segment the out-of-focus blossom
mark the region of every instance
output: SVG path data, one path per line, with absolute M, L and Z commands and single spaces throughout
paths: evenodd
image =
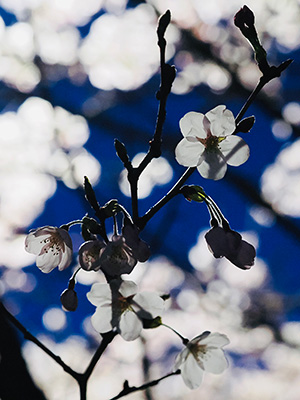
M 108 284 L 97 283 L 92 286 L 91 291 L 87 293 L 88 300 L 97 307 L 96 311 L 92 317 L 92 324 L 99 333 L 104 333 L 116 328 L 122 337 L 127 341 L 135 340 L 140 334 L 143 327 L 142 319 L 152 319 L 158 316 L 162 313 L 164 305 L 163 299 L 156 293 L 145 292 L 143 293 L 137 293 L 137 285 L 131 281 L 113 280 Z
M 96 271 L 100 269 L 100 255 L 106 246 L 106 245 L 103 241 L 99 240 L 90 240 L 85 242 L 80 246 L 79 251 L 79 261 L 81 266 L 84 270 L 89 271 L 93 270 Z
M 181 375 L 186 385 L 191 389 L 195 389 L 199 387 L 202 381 L 204 371 L 205 371 L 215 374 L 221 374 L 228 367 L 228 363 L 226 359 L 222 348 L 229 343 L 229 339 L 224 334 L 216 333 L 211 333 L 207 331 L 193 339 L 187 343 L 185 348 L 178 355 L 175 362 L 174 371 L 181 369 Z
M 67 268 L 70 264 L 72 260 L 73 248 L 71 239 L 69 234 L 65 229 L 49 226 L 45 226 L 33 231 L 29 233 L 25 240 L 25 247 L 26 251 L 37 255 L 36 264 L 41 271 L 45 273 L 50 273 L 56 266 L 60 271 Z
M 224 256 L 236 266 L 242 269 L 250 269 L 254 265 L 254 261 L 256 254 L 255 248 L 250 244 L 242 239 L 242 236 L 238 232 L 234 231 L 229 228 L 225 229 L 219 226 L 217 226 L 208 231 L 205 236 L 209 249 L 213 253 L 214 257 L 219 258 Z
M 188 112 L 180 121 L 180 128 L 184 138 L 180 141 L 175 150 L 176 160 L 182 165 L 189 167 L 196 167 L 201 175 L 205 178 L 217 180 L 224 178 L 227 168 L 227 164 L 234 166 L 238 166 L 246 162 L 249 156 L 249 148 L 242 138 L 232 134 L 235 129 L 235 121 L 232 112 L 226 109 L 225 105 L 219 105 L 204 115 L 196 112 Z
M 80 60 L 88 74 L 90 80 L 93 85 L 104 90 L 111 90 L 115 88 L 122 90 L 134 90 L 144 83 L 156 72 L 159 65 L 159 54 L 156 43 L 157 41 L 156 35 L 157 17 L 152 7 L 148 5 L 143 4 L 134 8 L 128 9 L 118 16 L 111 14 L 106 14 L 102 15 L 92 23 L 89 33 L 83 41 L 79 54 Z M 171 26 L 166 33 L 168 44 L 166 57 L 169 58 L 174 52 L 173 44 L 178 38 L 178 32 L 174 26 Z
M 139 199 L 145 198 L 150 195 L 152 191 L 155 187 L 164 185 L 170 182 L 173 175 L 173 171 L 171 166 L 165 157 L 161 157 L 153 160 L 152 161 L 145 170 L 144 170 L 139 179 L 138 194 Z M 131 192 L 127 177 L 127 170 L 125 169 L 120 173 L 119 184 L 120 189 L 125 196 L 131 197 Z M 132 162 L 133 167 L 137 167 L 146 155 L 147 154 L 142 152 L 137 154 L 133 157 Z

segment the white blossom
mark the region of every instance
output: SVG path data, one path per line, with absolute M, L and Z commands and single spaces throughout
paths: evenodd
M 180 369 L 182 378 L 183 378 L 185 384 L 191 389 L 195 389 L 199 387 L 202 381 L 204 371 L 205 371 L 215 374 L 221 374 L 228 367 L 228 363 L 223 352 L 222 348 L 229 343 L 229 339 L 225 335 L 218 333 L 211 333 L 207 331 L 193 339 L 187 343 L 185 348 L 179 353 L 175 360 L 174 371 Z
M 96 283 L 92 286 L 91 291 L 87 293 L 88 300 L 97 307 L 95 312 L 91 320 L 93 327 L 100 333 L 111 331 L 114 327 L 126 341 L 131 341 L 136 339 L 140 334 L 143 327 L 142 319 L 152 319 L 160 315 L 163 310 L 164 302 L 162 298 L 156 293 L 147 292 L 141 293 L 137 293 L 137 285 L 131 281 L 117 280 L 113 280 L 108 284 Z
M 69 233 L 64 229 L 50 226 L 46 226 L 37 229 L 29 233 L 25 240 L 25 248 L 27 252 L 37 255 L 36 264 L 41 271 L 45 273 L 49 273 L 57 266 L 59 270 L 64 270 L 69 266 L 72 260 L 73 247 Z
M 235 122 L 234 117 L 231 111 L 226 109 L 225 105 L 219 105 L 204 115 L 196 112 L 188 112 L 180 121 L 180 128 L 184 138 L 180 141 L 175 150 L 176 161 L 180 164 L 187 167 L 196 167 L 201 175 L 205 178 L 217 180 L 224 178 L 227 168 L 227 164 L 234 166 L 238 166 L 246 162 L 249 156 L 249 148 L 242 138 L 232 134 L 235 130 Z

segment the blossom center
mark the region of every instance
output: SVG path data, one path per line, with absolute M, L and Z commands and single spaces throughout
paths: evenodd
M 64 251 L 64 242 L 59 232 L 57 232 L 52 234 L 48 237 L 41 241 L 40 242 L 43 246 L 41 250 L 40 255 L 46 253 L 50 251 L 53 253 L 53 256 L 57 256 L 62 251 Z
M 202 345 L 198 343 L 192 343 L 194 344 L 189 343 L 189 349 L 192 354 L 197 361 L 200 362 L 200 359 L 205 355 L 207 351 L 207 347 L 206 345 Z
M 131 301 L 134 296 L 134 295 L 127 297 L 127 298 L 120 295 L 116 300 L 117 305 L 117 309 L 119 309 L 121 313 L 121 314 L 126 311 L 126 310 L 131 308 Z
M 208 152 L 214 152 L 217 150 L 219 143 L 225 139 L 225 137 L 218 137 L 213 135 L 209 132 L 208 131 L 207 136 L 205 139 L 197 137 L 196 137 L 199 142 L 203 144 Z

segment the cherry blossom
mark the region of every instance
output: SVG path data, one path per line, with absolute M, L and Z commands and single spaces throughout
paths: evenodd
M 123 235 L 113 235 L 110 241 L 107 243 L 105 248 L 101 254 L 99 260 L 101 269 L 106 273 L 111 276 L 118 276 L 122 274 L 129 274 L 133 269 L 137 263 L 137 259 L 134 254 L 133 250 L 126 244 L 126 241 Z
M 187 342 L 186 347 L 177 355 L 174 367 L 174 371 L 180 369 L 182 378 L 183 378 L 185 384 L 191 389 L 195 389 L 199 387 L 202 381 L 204 371 L 205 371 L 215 374 L 221 374 L 229 366 L 222 349 L 225 345 L 229 344 L 229 340 L 226 335 L 218 333 L 211 333 L 207 331 Z
M 238 232 L 234 231 L 229 228 L 225 229 L 219 226 L 216 226 L 206 233 L 205 236 L 209 249 L 213 253 L 214 257 L 219 258 L 224 256 L 237 267 L 244 270 L 249 269 L 253 266 L 256 254 L 255 248 L 250 244 L 242 239 L 242 236 Z
M 108 284 L 96 283 L 92 286 L 91 291 L 87 293 L 87 297 L 90 302 L 97 307 L 91 319 L 92 324 L 98 333 L 104 333 L 110 331 L 115 327 L 125 341 L 131 341 L 136 339 L 140 334 L 143 327 L 142 319 L 152 319 L 158 316 L 162 313 L 164 306 L 164 300 L 156 293 L 147 292 L 141 293 L 137 293 L 137 285 L 131 281 L 123 281 L 118 279 L 112 281 Z
M 249 148 L 242 138 L 232 135 L 236 127 L 234 117 L 231 111 L 226 109 L 225 105 L 219 105 L 204 115 L 202 113 L 192 112 L 187 113 L 180 121 L 180 128 L 184 138 L 180 141 L 175 150 L 176 161 L 180 164 L 187 167 L 196 167 L 201 175 L 205 178 L 216 180 L 222 179 L 226 173 L 227 165 L 238 166 L 246 162 L 249 156 Z
M 25 250 L 30 253 L 37 255 L 36 264 L 41 271 L 45 273 L 50 273 L 56 266 L 61 271 L 67 268 L 70 264 L 72 260 L 73 248 L 71 239 L 69 234 L 66 229 L 49 226 L 45 226 L 37 229 L 28 234 L 25 240 Z
M 95 271 L 99 270 L 101 266 L 100 263 L 100 256 L 106 246 L 106 245 L 103 241 L 99 240 L 90 240 L 85 242 L 80 246 L 79 251 L 79 262 L 81 266 L 84 270 L 89 271 L 93 270 Z
M 111 239 L 106 243 L 101 240 L 90 240 L 83 243 L 79 250 L 79 261 L 82 268 L 88 271 L 92 270 L 96 271 L 100 269 L 108 275 L 111 276 L 118 276 L 131 273 L 138 261 L 144 262 L 150 257 L 150 250 L 148 245 L 144 241 L 139 238 L 139 230 L 134 224 L 126 222 L 122 230 L 122 235 L 114 234 Z

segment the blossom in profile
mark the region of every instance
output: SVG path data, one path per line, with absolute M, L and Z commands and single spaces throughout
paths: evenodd
M 90 302 L 97 307 L 91 319 L 92 324 L 96 331 L 100 333 L 110 332 L 114 327 L 126 341 L 131 341 L 136 339 L 141 333 L 143 326 L 142 319 L 150 320 L 155 318 L 162 313 L 164 306 L 164 301 L 157 293 L 147 292 L 141 293 L 137 293 L 137 285 L 131 281 L 124 281 L 117 279 L 112 281 L 108 284 L 96 283 L 92 286 L 91 291 L 87 293 L 87 297 Z
M 49 226 L 45 226 L 37 229 L 28 234 L 25 240 L 25 250 L 30 253 L 37 255 L 36 264 L 41 271 L 45 273 L 50 273 L 56 266 L 61 271 L 67 268 L 70 264 L 72 260 L 73 248 L 71 238 L 66 229 Z
M 195 389 L 199 387 L 202 381 L 204 371 L 216 374 L 221 374 L 229 366 L 222 348 L 230 342 L 226 335 L 218 333 L 211 333 L 207 331 L 187 342 L 186 347 L 180 352 L 176 358 L 175 364 L 173 368 L 176 372 L 179 368 L 185 384 L 191 389 Z
M 180 164 L 187 167 L 197 167 L 198 171 L 204 178 L 218 180 L 223 178 L 227 169 L 227 164 L 233 166 L 238 166 L 246 162 L 249 156 L 249 147 L 241 137 L 232 134 L 236 128 L 234 116 L 231 111 L 226 109 L 225 105 L 219 105 L 204 115 L 202 113 L 192 112 L 187 113 L 180 121 L 180 128 L 184 137 L 178 144 L 175 150 L 176 161 Z
M 208 231 L 205 235 L 205 238 L 209 249 L 213 254 L 215 258 L 225 257 L 237 267 L 244 270 L 249 269 L 254 265 L 256 255 L 256 251 L 254 247 L 249 243 L 243 240 L 241 235 L 237 232 L 230 229 L 229 227 L 225 229 L 219 226 L 215 226 Z

